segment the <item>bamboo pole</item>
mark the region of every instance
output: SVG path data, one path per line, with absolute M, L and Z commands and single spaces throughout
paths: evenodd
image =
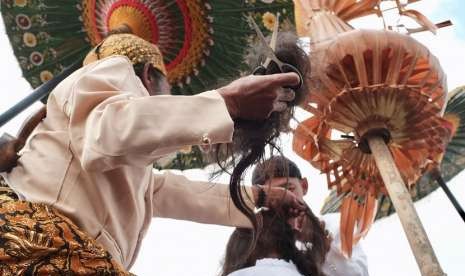
M 368 143 L 376 163 L 393 204 L 399 217 L 413 253 L 421 272 L 422 276 L 441 276 L 446 275 L 442 270 L 433 250 L 426 233 L 418 216 L 414 207 L 411 197 L 395 164 L 391 154 L 384 140 L 381 137 L 373 136 L 368 138 Z

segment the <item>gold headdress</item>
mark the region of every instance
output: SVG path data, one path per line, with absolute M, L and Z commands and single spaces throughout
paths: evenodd
M 130 34 L 114 34 L 109 36 L 89 52 L 83 62 L 84 65 L 86 65 L 100 59 L 114 55 L 121 55 L 125 56 L 130 60 L 132 64 L 143 63 L 141 64 L 149 63 L 153 65 L 153 67 L 161 71 L 165 75 L 167 74 L 162 55 L 157 46 L 137 36 Z

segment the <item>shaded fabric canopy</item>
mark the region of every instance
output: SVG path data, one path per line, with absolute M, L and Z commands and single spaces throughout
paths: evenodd
M 457 88 L 449 93 L 449 98 L 444 116 L 453 126 L 454 131 L 453 136 L 447 147 L 439 167 L 443 178 L 446 182 L 451 180 L 465 168 L 465 86 Z M 429 172 L 421 178 L 418 181 L 410 190 L 413 200 L 417 201 L 425 197 L 437 189 L 439 186 Z M 321 211 L 322 214 L 338 212 L 342 203 L 343 195 L 337 195 L 336 190 L 332 190 L 330 194 L 326 199 Z M 378 210 L 376 215 L 376 219 L 383 218 L 395 212 L 395 210 L 390 199 L 385 195 L 381 195 L 378 199 Z
M 159 46 L 163 54 L 168 72 L 168 78 L 176 93 L 190 95 L 214 88 L 219 82 L 235 78 L 248 68 L 244 60 L 250 40 L 254 33 L 246 19 L 245 15 L 252 15 L 265 32 L 272 28 L 269 22 L 278 11 L 282 18 L 293 18 L 293 5 L 291 0 L 262 1 L 212 0 L 197 1 L 177 0 L 70 0 L 65 3 L 57 0 L 39 0 L 35 1 L 17 0 L 1 0 L 1 11 L 7 32 L 24 76 L 33 87 L 37 87 L 61 72 L 64 68 L 85 55 L 91 47 L 100 42 L 110 31 L 125 25 L 129 26 L 133 33 Z
M 252 16 L 265 34 L 270 34 L 278 13 L 283 24 L 294 24 L 294 10 L 292 0 L 259 1 L 235 0 L 93 0 L 70 0 L 65 2 L 56 0 L 0 0 L 1 12 L 5 24 L 5 28 L 24 76 L 34 89 L 61 73 L 64 69 L 82 58 L 111 31 L 126 26 L 136 35 L 158 45 L 164 56 L 164 60 L 173 94 L 190 95 L 213 89 L 250 71 L 250 65 L 245 61 L 252 42 L 256 35 L 247 20 L 247 16 Z M 177 153 L 160 164 L 154 166 L 161 168 L 185 169 L 202 167 L 212 161 L 208 161 L 197 147 L 193 147 L 191 151 Z

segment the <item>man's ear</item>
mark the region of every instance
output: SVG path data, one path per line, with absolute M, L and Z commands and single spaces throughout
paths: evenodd
M 300 182 L 300 183 L 302 187 L 303 195 L 306 195 L 308 191 L 308 184 L 307 177 L 306 179 L 305 177 L 301 179 Z
M 142 81 L 145 87 L 148 89 L 153 86 L 153 78 L 151 74 L 151 67 L 152 67 L 150 63 L 145 63 L 143 67 L 142 74 Z

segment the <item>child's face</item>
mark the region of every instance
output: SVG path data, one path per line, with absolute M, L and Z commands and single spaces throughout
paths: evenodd
M 295 194 L 298 198 L 303 200 L 303 198 L 307 191 L 306 186 L 306 179 L 292 178 L 274 178 L 264 184 L 269 185 L 273 187 L 280 187 L 288 189 L 291 192 Z M 287 181 L 281 181 L 285 179 L 289 180 Z
M 288 178 L 281 177 L 277 178 L 273 178 L 271 181 L 269 181 L 264 184 L 274 187 L 281 187 L 287 189 L 291 192 L 295 194 L 299 199 L 303 201 L 303 198 L 307 191 L 308 184 L 306 178 L 302 179 L 293 177 L 294 178 Z M 292 228 L 298 232 L 301 232 L 304 223 L 305 217 L 304 215 L 296 217 L 292 218 L 291 217 L 288 221 Z

